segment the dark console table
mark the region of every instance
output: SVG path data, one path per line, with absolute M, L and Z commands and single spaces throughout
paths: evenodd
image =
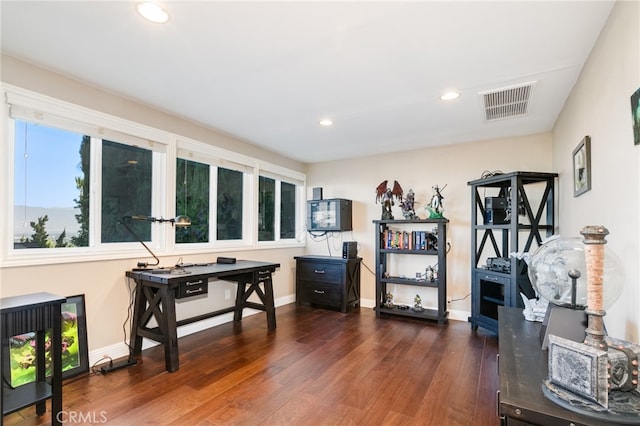
M 164 345 L 166 370 L 171 373 L 179 369 L 177 327 L 234 311 L 234 321 L 241 321 L 244 307 L 266 311 L 268 330 L 275 330 L 276 324 L 274 298 L 272 280 L 272 274 L 280 265 L 276 263 L 240 260 L 232 264 L 215 263 L 168 270 L 136 271 L 127 271 L 126 275 L 136 282 L 135 300 L 130 343 L 133 355 L 140 355 L 142 348 L 142 338 L 148 338 Z M 179 321 L 176 321 L 175 300 L 208 293 L 209 280 L 215 278 L 238 283 L 234 306 Z M 253 293 L 257 294 L 262 303 L 251 302 L 247 300 Z M 152 317 L 159 326 L 151 328 L 147 326 Z
M 1 333 L 1 348 L 0 353 L 2 369 L 1 374 L 8 373 L 10 366 L 9 360 L 3 358 L 8 353 L 9 339 L 13 336 L 32 332 L 36 333 L 36 381 L 12 389 L 3 381 L 0 392 L 0 410 L 3 416 L 31 405 L 36 405 L 36 414 L 41 415 L 46 412 L 46 400 L 51 398 L 51 425 L 62 425 L 62 344 L 61 305 L 65 302 L 66 298 L 43 292 L 0 299 Z M 52 368 L 50 385 L 47 381 L 45 363 L 45 332 L 51 328 Z
M 543 380 L 547 378 L 548 372 L 548 350 L 542 350 L 539 335 L 541 323 L 526 321 L 520 308 L 499 306 L 498 310 L 499 340 L 499 364 L 500 388 L 498 396 L 499 414 L 502 425 L 509 426 L 513 425 L 576 426 L 584 425 L 595 426 L 603 424 L 602 420 L 581 415 L 565 409 L 543 396 L 542 386 Z

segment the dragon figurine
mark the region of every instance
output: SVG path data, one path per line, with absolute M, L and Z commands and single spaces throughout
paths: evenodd
M 379 184 L 376 189 L 376 204 L 379 200 L 382 205 L 382 220 L 393 220 L 394 218 L 391 209 L 394 204 L 393 198 L 395 197 L 401 203 L 403 199 L 403 190 L 397 180 L 394 180 L 393 188 L 388 188 L 388 180 L 385 180 Z

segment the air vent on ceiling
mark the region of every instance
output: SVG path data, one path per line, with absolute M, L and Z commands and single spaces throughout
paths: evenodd
M 478 93 L 482 96 L 484 111 L 484 117 L 486 121 L 491 121 L 522 116 L 527 114 L 533 88 L 536 82 L 535 81 L 519 85 Z

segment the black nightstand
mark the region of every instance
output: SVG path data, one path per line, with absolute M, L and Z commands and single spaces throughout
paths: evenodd
M 296 304 L 316 305 L 328 308 L 337 309 L 345 313 L 350 309 L 360 305 L 360 272 L 361 258 L 344 259 L 340 257 L 318 256 L 300 256 L 296 258 Z

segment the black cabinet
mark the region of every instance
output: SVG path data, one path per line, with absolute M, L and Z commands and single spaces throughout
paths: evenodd
M 67 299 L 48 293 L 36 293 L 22 296 L 7 297 L 0 299 L 0 323 L 1 333 L 0 364 L 2 368 L 0 375 L 9 374 L 10 362 L 6 357 L 9 352 L 9 339 L 14 336 L 32 332 L 36 332 L 36 381 L 11 389 L 4 380 L 0 387 L 0 410 L 3 416 L 31 405 L 36 405 L 36 414 L 43 415 L 46 411 L 46 400 L 51 398 L 51 425 L 62 425 L 62 331 L 61 306 Z M 46 378 L 45 333 L 51 328 L 51 369 L 52 373 L 50 379 Z
M 306 304 L 338 309 L 342 312 L 347 312 L 349 309 L 360 305 L 360 270 L 361 258 L 353 258 L 347 259 L 325 256 L 296 256 L 296 300 L 298 305 Z
M 404 316 L 423 319 L 436 320 L 440 324 L 447 323 L 448 317 L 446 294 L 447 288 L 447 229 L 448 219 L 394 220 L 375 220 L 376 232 L 376 303 L 375 310 L 378 317 L 384 314 Z M 435 288 L 437 304 L 434 308 L 427 308 L 420 312 L 405 306 L 386 306 L 387 284 Z M 399 276 L 389 274 L 396 256 L 406 256 L 430 256 L 437 259 L 437 276 L 432 279 L 425 276 L 417 277 L 414 270 L 414 278 L 406 278 L 411 275 L 408 271 Z
M 534 251 L 542 241 L 555 233 L 555 193 L 557 173 L 524 172 L 519 171 L 495 175 L 468 182 L 471 188 L 471 238 L 472 266 L 471 270 L 472 294 L 471 315 L 468 319 L 474 330 L 479 326 L 498 333 L 498 306 L 523 307 L 522 294 L 529 298 L 535 297 L 535 293 L 529 280 L 526 263 L 514 254 Z

